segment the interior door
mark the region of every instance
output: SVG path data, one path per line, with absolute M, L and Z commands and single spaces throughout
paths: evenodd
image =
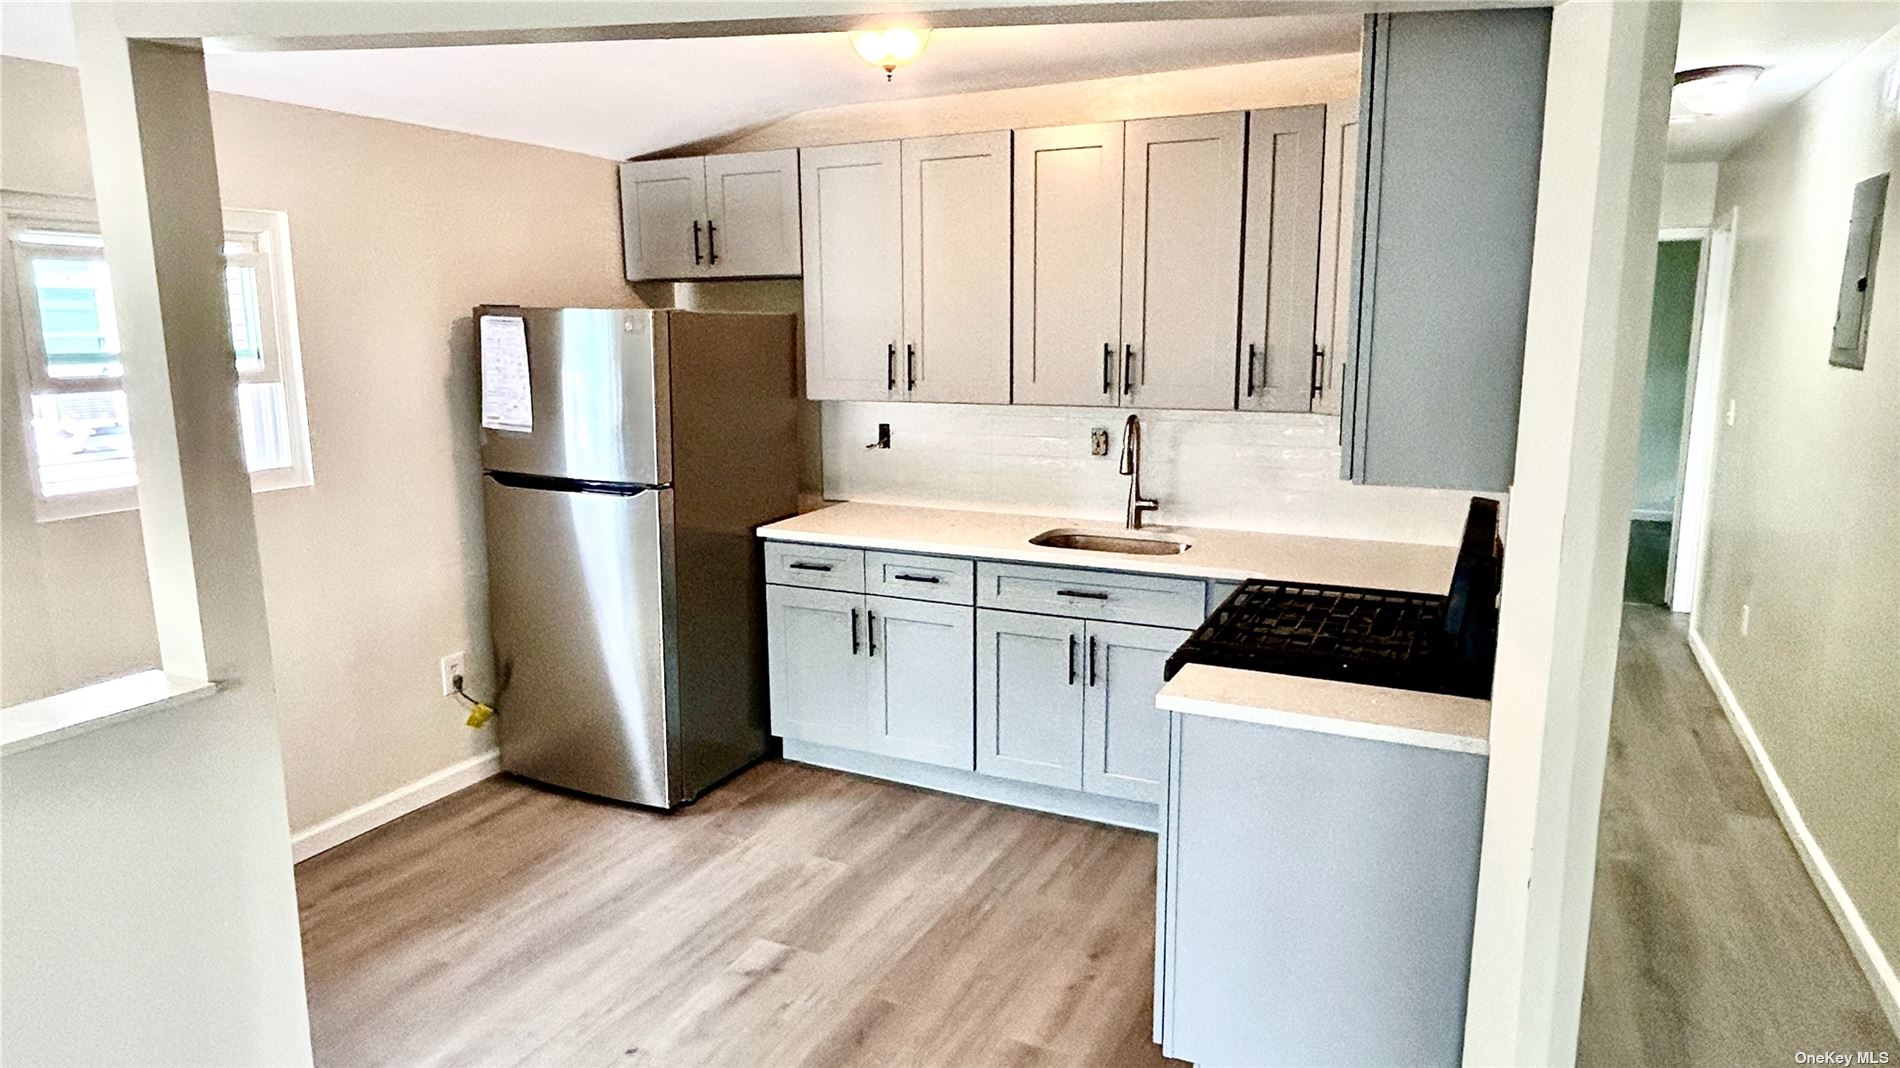
M 1352 311 L 1351 288 L 1359 144 L 1359 109 L 1357 97 L 1327 103 L 1325 111 L 1324 159 L 1321 178 L 1320 257 L 1316 306 L 1315 341 L 1318 350 L 1319 388 L 1311 409 L 1316 412 L 1339 414 L 1343 368 L 1346 364 Z
M 780 737 L 863 750 L 871 748 L 871 727 L 877 695 L 865 639 L 864 598 L 858 593 L 769 585 L 766 589 L 768 647 L 772 733 Z
M 804 149 L 801 154 L 807 395 L 810 399 L 837 400 L 890 399 L 901 395 L 898 347 L 902 327 L 902 290 L 900 146 L 894 141 Z
M 875 750 L 886 755 L 966 770 L 974 769 L 974 609 L 968 606 L 873 596 L 867 598 L 867 634 L 870 639 L 869 658 L 883 699 L 875 709 L 872 727 Z
M 1110 406 L 1118 404 L 1121 358 L 1123 123 L 1016 130 L 1014 162 L 1014 292 L 1013 394 L 1015 403 Z
M 1321 282 L 1322 176 L 1326 145 L 1327 107 L 1314 105 L 1251 112 L 1248 157 L 1248 202 L 1241 342 L 1243 351 L 1240 408 L 1253 410 L 1309 411 L 1317 395 L 1317 300 Z
M 704 159 L 707 206 L 707 277 L 798 276 L 801 262 L 798 150 L 782 150 L 709 156 Z
M 906 140 L 902 143 L 904 296 L 904 384 L 910 400 L 1004 404 L 1010 401 L 1011 185 L 1011 134 L 1004 131 Z
M 1085 649 L 1086 701 L 1083 788 L 1091 792 L 1159 804 L 1166 781 L 1168 716 L 1154 706 L 1167 657 L 1190 636 L 1190 631 L 1092 621 L 1086 626 Z
M 989 775 L 1071 789 L 1082 787 L 1083 695 L 1081 664 L 1083 625 L 1081 620 L 978 609 L 976 657 L 977 703 L 977 739 L 976 770 Z
M 621 200 L 625 266 L 629 281 L 700 277 L 705 272 L 704 225 L 706 217 L 706 183 L 703 157 L 620 163 Z
M 1235 405 L 1236 330 L 1240 291 L 1242 202 L 1246 146 L 1245 114 L 1232 113 L 1132 121 L 1126 124 L 1124 236 L 1121 279 L 1121 400 L 1124 404 L 1169 408 L 1231 410 Z

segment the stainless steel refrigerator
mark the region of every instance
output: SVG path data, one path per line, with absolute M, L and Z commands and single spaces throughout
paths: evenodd
M 526 342 L 526 397 L 513 393 L 512 430 L 492 426 L 485 407 L 480 447 L 499 739 L 503 769 L 528 778 L 599 796 L 666 809 L 685 803 L 762 755 L 767 742 L 762 561 L 753 528 L 795 512 L 798 458 L 794 320 L 792 316 L 483 306 L 474 317 L 505 324 Z M 479 339 L 485 406 L 503 376 L 491 363 Z

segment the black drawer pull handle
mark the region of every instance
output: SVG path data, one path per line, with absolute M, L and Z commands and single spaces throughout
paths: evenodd
M 831 572 L 834 566 L 830 564 L 811 563 L 799 561 L 788 564 L 789 569 L 822 572 Z
M 1064 589 L 1059 589 L 1055 591 L 1057 595 L 1061 596 L 1101 601 L 1109 600 L 1109 594 L 1105 592 Z
M 905 581 L 935 584 L 941 583 L 941 578 L 933 575 L 919 575 L 901 573 L 892 575 L 894 579 Z

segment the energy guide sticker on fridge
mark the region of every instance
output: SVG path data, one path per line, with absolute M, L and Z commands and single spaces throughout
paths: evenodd
M 479 320 L 482 408 L 481 425 L 485 428 L 528 433 L 532 428 L 532 405 L 525 324 L 521 316 L 483 315 Z

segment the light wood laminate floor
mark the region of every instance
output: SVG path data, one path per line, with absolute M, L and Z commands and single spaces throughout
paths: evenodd
M 1790 843 L 1741 746 L 1687 648 L 1685 619 L 1659 607 L 1627 605 L 1624 614 L 1583 1001 L 1579 1064 L 1591 1066 L 1666 1065 L 1674 1067 L 1794 1064 L 1796 1051 L 1884 1050 L 1900 1065 L 1900 1050 L 1858 965 Z
M 786 764 L 765 763 L 679 814 L 660 816 L 495 778 L 297 866 L 315 1053 L 319 1064 L 835 1065 L 1138 1065 L 1164 1063 L 1149 1039 L 1154 855 L 1153 837 Z M 1579 1056 L 1587 1066 L 1788 1064 L 1800 1048 L 1899 1049 L 1683 644 L 1680 624 L 1659 608 L 1626 611 Z

